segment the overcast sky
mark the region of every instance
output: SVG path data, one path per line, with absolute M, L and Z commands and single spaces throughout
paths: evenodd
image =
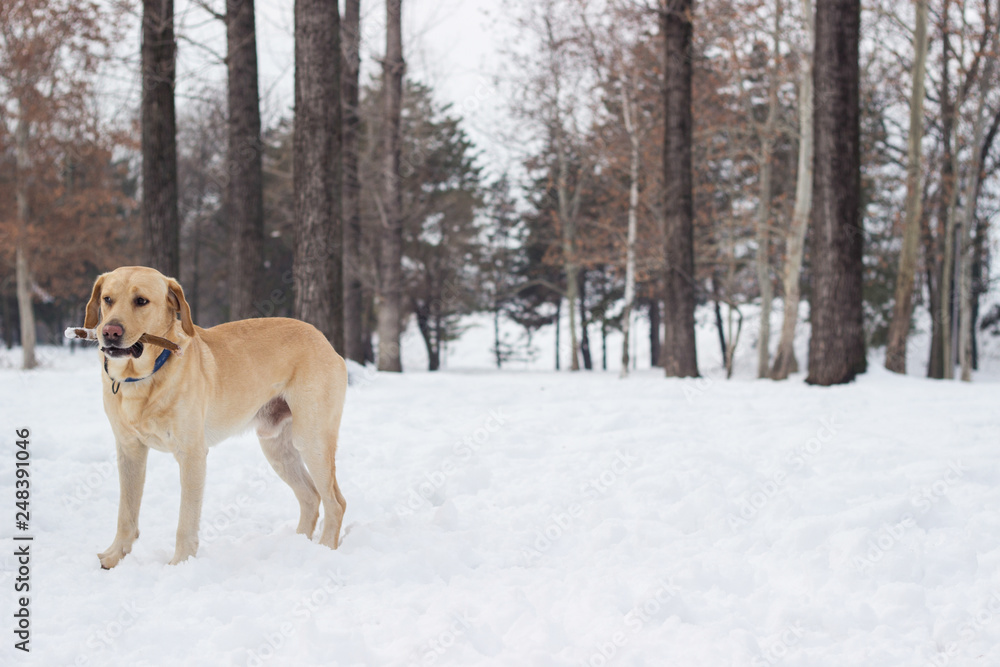
M 408 76 L 430 85 L 438 102 L 454 104 L 454 114 L 463 117 L 463 126 L 483 154 L 481 162 L 494 175 L 517 158 L 508 153 L 498 134 L 509 123 L 506 103 L 494 84 L 500 61 L 499 52 L 511 28 L 500 16 L 502 0 L 403 0 L 403 43 Z M 226 51 L 224 26 L 191 0 L 176 0 L 175 11 L 178 47 L 177 108 L 180 120 L 193 109 L 198 98 L 210 91 L 225 96 L 226 69 L 219 59 Z M 256 19 L 262 117 L 265 127 L 292 114 L 294 82 L 293 0 L 256 0 Z M 137 115 L 141 85 L 139 74 L 139 18 L 133 17 L 132 24 L 118 48 L 119 62 L 108 71 L 102 86 L 105 107 L 116 117 L 127 118 Z M 385 47 L 385 4 L 380 0 L 362 0 L 362 78 L 378 74 Z M 210 4 L 222 9 L 222 0 L 206 0 Z

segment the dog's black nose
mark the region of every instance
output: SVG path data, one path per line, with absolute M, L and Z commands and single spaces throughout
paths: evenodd
M 119 343 L 124 334 L 124 330 L 122 326 L 118 324 L 110 323 L 103 327 L 102 334 L 106 343 Z

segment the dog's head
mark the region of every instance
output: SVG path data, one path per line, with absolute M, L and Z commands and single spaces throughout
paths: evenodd
M 110 358 L 140 358 L 143 353 L 143 345 L 138 339 L 145 333 L 170 339 L 176 328 L 178 315 L 183 332 L 192 337 L 195 332 L 190 309 L 180 285 L 175 279 L 164 276 L 154 269 L 145 267 L 122 267 L 98 277 L 87 305 L 84 326 L 88 328 L 98 327 L 98 338 L 103 352 Z

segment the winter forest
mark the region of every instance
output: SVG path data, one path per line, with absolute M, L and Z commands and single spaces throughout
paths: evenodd
M 0 0 L 0 499 L 7 507 L 0 517 L 0 665 L 457 665 L 787 667 L 1000 665 L 1000 275 L 1000 0 Z M 348 366 L 340 385 L 315 383 L 307 414 L 273 382 L 254 419 L 265 413 L 285 435 L 261 436 L 260 420 L 203 454 L 197 513 L 186 512 L 184 455 L 167 448 L 128 464 L 112 410 L 125 381 L 173 387 L 184 349 L 142 355 L 147 334 L 115 349 L 152 373 L 115 379 L 104 348 L 63 336 L 100 310 L 97 276 L 127 266 L 152 266 L 184 288 L 162 317 L 195 351 L 209 349 L 210 328 L 295 326 L 316 344 L 276 339 L 249 360 L 269 370 L 298 349 L 336 349 Z M 333 548 L 295 525 L 313 474 L 299 460 L 298 488 L 283 463 L 302 454 L 301 414 L 326 416 L 333 385 L 346 396 L 324 462 L 336 472 L 347 508 Z M 159 411 L 192 404 L 219 367 L 204 364 Z M 107 540 L 135 528 L 133 540 L 104 571 Z M 242 400 L 255 389 L 250 371 L 221 386 Z M 314 356 L 283 371 L 329 380 Z M 30 566 L 16 557 L 18 540 L 32 539 Z M 194 548 L 180 560 L 182 522 Z M 288 460 L 266 448 L 283 436 Z M 142 505 L 125 491 L 138 478 Z
M 756 356 L 756 376 L 782 379 L 801 368 L 819 385 L 847 381 L 866 368 L 866 350 L 881 349 L 888 370 L 967 379 L 979 364 L 980 340 L 998 332 L 1000 306 L 990 295 L 991 221 L 996 209 L 994 142 L 1000 122 L 1000 98 L 995 98 L 997 7 L 991 2 L 874 2 L 847 7 L 858 33 L 847 52 L 817 58 L 824 34 L 849 19 L 805 0 L 675 3 L 565 1 L 499 4 L 494 17 L 505 25 L 498 64 L 464 104 L 442 100 L 430 83 L 409 77 L 397 6 L 337 8 L 299 3 L 293 20 L 295 99 L 267 99 L 269 122 L 263 123 L 252 4 L 185 2 L 179 21 L 170 1 L 143 3 L 4 2 L 0 82 L 3 90 L 2 325 L 6 346 L 23 343 L 25 369 L 34 366 L 34 342 L 53 343 L 85 304 L 94 275 L 119 265 L 146 264 L 182 280 L 200 326 L 248 317 L 293 316 L 315 323 L 348 359 L 400 371 L 400 335 L 415 326 L 433 371 L 475 314 L 495 329 L 490 352 L 497 366 L 526 356 L 560 359 L 532 342 L 532 333 L 556 326 L 566 369 L 608 368 L 607 336 L 629 339 L 610 365 L 626 369 L 639 318 L 648 336 L 646 362 L 681 377 L 700 374 L 693 325 L 699 308 L 716 331 L 718 355 L 729 374 L 740 346 Z M 177 97 L 176 60 L 186 50 L 218 75 Z M 490 160 L 464 129 L 490 105 L 490 140 L 507 144 L 506 163 Z M 135 109 L 113 107 L 108 91 L 141 78 L 141 97 Z M 811 326 L 808 361 L 792 345 L 801 321 Z M 929 330 L 931 343 L 907 355 L 913 327 Z

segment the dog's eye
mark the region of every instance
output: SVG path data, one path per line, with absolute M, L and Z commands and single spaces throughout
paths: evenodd
M 112 299 L 109 297 L 105 296 L 103 299 L 103 300 L 108 306 L 112 305 Z
M 134 301 L 135 305 L 139 307 L 144 306 L 150 302 L 146 299 L 142 297 L 136 297 Z

